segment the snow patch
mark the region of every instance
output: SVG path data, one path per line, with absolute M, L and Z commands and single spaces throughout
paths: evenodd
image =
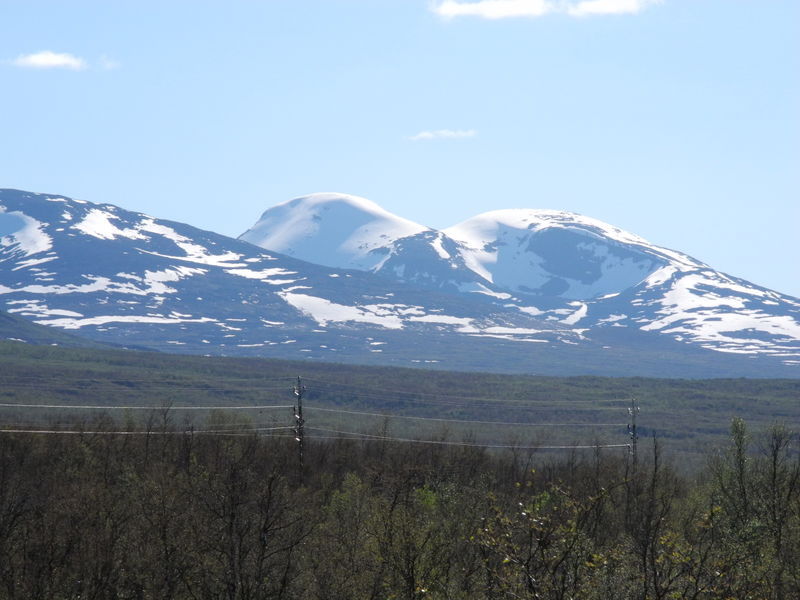
M 412 316 L 407 319 L 407 321 L 429 323 L 437 323 L 451 325 L 460 325 L 462 328 L 471 327 L 472 323 L 472 319 L 445 315 L 441 315 L 427 314 L 429 315 L 417 316 Z
M 172 228 L 157 223 L 151 218 L 147 218 L 137 225 L 137 230 L 157 234 L 171 241 L 184 252 L 186 256 L 171 256 L 148 251 L 143 249 L 138 249 L 142 252 L 159 257 L 213 266 L 232 268 L 245 267 L 246 263 L 240 262 L 243 255 L 229 251 L 218 255 L 210 253 L 208 249 L 194 242 L 190 239 L 178 233 Z
M 537 316 L 545 314 L 544 312 L 536 307 L 530 306 L 517 306 L 516 308 L 521 312 L 534 316 Z
M 322 298 L 288 292 L 282 292 L 278 294 L 289 304 L 299 311 L 315 320 L 320 325 L 325 326 L 332 322 L 360 322 L 373 324 L 389 329 L 403 329 L 402 320 L 396 315 L 375 305 L 362 307 L 341 305 Z
M 461 292 L 472 293 L 478 293 L 497 298 L 501 300 L 507 300 L 512 298 L 511 294 L 503 292 L 496 292 L 490 289 L 481 283 L 477 282 L 469 282 L 465 283 L 460 283 L 457 289 Z
M 11 271 L 15 271 L 23 269 L 28 268 L 55 260 L 59 257 L 56 256 L 47 256 L 43 258 L 30 259 L 19 261 L 16 265 Z M 53 275 L 53 273 L 49 273 L 48 275 Z M 40 275 L 45 275 L 43 273 Z
M 39 221 L 19 211 L 6 212 L 4 208 L 0 205 L 0 220 L 10 228 L 16 230 L 0 238 L 0 247 L 11 247 L 16 246 L 19 251 L 27 256 L 47 251 L 52 248 L 52 238 L 44 230 L 46 224 Z
M 442 234 L 438 234 L 435 238 L 431 243 L 431 245 L 441 259 L 449 260 L 452 256 L 443 248 L 443 238 Z
M 13 308 L 8 308 L 6 312 L 15 313 L 25 316 L 37 317 L 50 316 L 83 317 L 83 314 L 73 311 L 58 309 L 51 309 L 39 299 L 29 299 L 9 302 L 8 305 L 13 305 Z
M 204 317 L 196 319 L 181 319 L 172 317 L 154 316 L 149 315 L 145 316 L 132 316 L 113 315 L 109 316 L 101 316 L 79 319 L 72 319 L 68 318 L 45 320 L 37 320 L 36 323 L 52 326 L 60 327 L 64 329 L 78 329 L 86 326 L 97 325 L 103 325 L 109 323 L 145 323 L 168 324 L 191 323 L 200 323 L 215 322 L 214 319 Z
M 704 270 L 680 277 L 665 294 L 654 303 L 661 306 L 656 312 L 662 317 L 653 320 L 640 320 L 642 330 L 659 332 L 701 343 L 707 348 L 730 353 L 764 353 L 778 355 L 797 353 L 797 342 L 800 338 L 800 322 L 792 316 L 769 314 L 758 308 L 759 299 L 772 294 L 763 290 L 743 286 L 718 273 Z
M 627 315 L 621 314 L 612 314 L 605 318 L 597 321 L 597 325 L 607 324 L 611 324 L 628 318 Z
M 568 325 L 575 325 L 587 315 L 588 310 L 588 306 L 584 303 L 580 303 L 580 308 L 574 312 L 566 318 L 562 319 L 561 322 Z
M 297 275 L 297 272 L 279 268 L 274 268 L 258 270 L 259 271 L 243 268 L 237 268 L 233 269 L 226 269 L 226 272 L 234 275 L 250 279 L 256 279 L 266 282 L 275 283 L 267 280 L 271 277 L 278 275 L 286 276 L 293 275 Z M 280 280 L 280 284 L 285 284 L 294 283 L 296 280 Z
M 24 292 L 38 294 L 68 294 L 102 292 L 148 296 L 156 294 L 174 293 L 176 290 L 165 285 L 165 282 L 176 281 L 189 276 L 205 273 L 204 269 L 180 266 L 160 271 L 146 271 L 144 277 L 127 274 L 119 274 L 132 280 L 129 282 L 122 282 L 114 281 L 107 277 L 88 275 L 82 276 L 90 282 L 83 284 L 65 284 L 47 285 L 35 284 L 14 288 L 0 285 L 0 294 L 4 294 Z M 137 284 L 144 284 L 144 287 L 138 287 Z
M 121 229 L 112 223 L 110 219 L 119 220 L 119 217 L 109 212 L 98 209 L 91 209 L 82 220 L 71 227 L 73 229 L 78 230 L 85 234 L 101 239 L 110 240 L 118 237 L 122 237 L 134 240 L 146 239 L 136 228 L 129 228 Z

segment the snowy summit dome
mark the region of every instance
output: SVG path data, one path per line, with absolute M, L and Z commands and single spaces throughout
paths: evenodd
M 596 219 L 565 211 L 538 209 L 508 209 L 484 213 L 445 230 L 445 234 L 462 244 L 465 264 L 494 284 L 520 293 L 542 294 L 577 300 L 582 300 L 619 292 L 639 283 L 658 269 L 668 264 L 693 268 L 701 264 L 685 255 L 653 245 L 642 238 Z
M 256 224 L 238 238 L 266 249 L 286 254 L 307 261 L 332 267 L 370 270 L 381 261 L 382 256 L 379 250 L 396 239 L 427 231 L 426 227 L 390 213 L 370 200 L 356 196 L 337 193 L 316 193 L 290 200 L 266 210 Z

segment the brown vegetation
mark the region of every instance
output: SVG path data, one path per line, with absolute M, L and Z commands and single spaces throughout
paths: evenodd
M 617 449 L 570 454 L 557 460 L 519 452 L 494 453 L 480 448 L 340 440 L 307 442 L 304 473 L 299 472 L 294 439 L 170 432 L 168 418 L 148 435 L 58 435 L 0 434 L 0 599 L 52 599 L 293 598 L 316 599 L 623 599 L 800 598 L 800 465 L 790 432 L 777 425 L 752 444 L 743 422 L 734 422 L 731 441 L 695 479 L 688 479 L 662 463 L 657 443 L 634 464 Z M 93 432 L 113 425 L 94 422 Z

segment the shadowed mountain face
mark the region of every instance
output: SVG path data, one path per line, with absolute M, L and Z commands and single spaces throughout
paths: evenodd
M 31 344 L 44 345 L 54 345 L 68 347 L 78 347 L 101 348 L 110 346 L 71 334 L 57 328 L 38 325 L 24 318 L 16 316 L 0 310 L 0 340 L 7 340 Z
M 599 238 L 588 236 L 583 232 L 568 229 L 556 228 L 525 232 L 521 236 L 517 231 L 504 228 L 498 241 L 488 242 L 486 247 L 496 254 L 496 260 L 492 273 L 495 284 L 520 293 L 556 296 L 577 300 L 589 300 L 610 293 L 617 293 L 636 285 L 658 268 L 667 264 L 666 260 L 650 255 L 636 248 L 628 247 Z
M 688 255 L 652 244 L 638 236 L 592 218 L 563 211 L 528 209 L 514 209 L 488 212 L 439 232 L 430 229 L 410 234 L 366 239 L 361 232 L 361 242 L 386 258 L 367 269 L 379 275 L 433 289 L 457 292 L 467 296 L 486 295 L 538 318 L 590 332 L 609 327 L 653 331 L 677 341 L 732 354 L 747 356 L 771 355 L 789 365 L 800 365 L 800 301 L 717 271 Z M 314 252 L 315 236 L 309 235 L 295 255 L 302 258 Z M 271 225 L 280 230 L 283 222 L 275 219 Z M 321 202 L 315 206 L 322 221 Z
M 268 211 L 249 234 L 280 241 L 285 254 L 175 222 L 165 221 L 109 205 L 12 190 L 0 190 L 0 308 L 16 316 L 103 342 L 189 353 L 260 356 L 508 372 L 706 377 L 730 375 L 797 376 L 800 345 L 796 300 L 716 272 L 683 254 L 655 247 L 636 237 L 585 217 L 550 211 L 499 211 L 439 233 L 392 215 L 367 201 L 328 194 L 286 203 L 280 212 Z M 304 261 L 309 256 L 326 256 L 328 266 Z

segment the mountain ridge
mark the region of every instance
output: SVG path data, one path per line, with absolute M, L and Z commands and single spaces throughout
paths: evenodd
M 453 292 L 487 295 L 516 306 L 520 311 L 571 326 L 594 328 L 608 326 L 633 326 L 645 331 L 655 331 L 723 352 L 773 352 L 791 362 L 800 358 L 795 346 L 800 342 L 800 300 L 719 272 L 685 253 L 652 244 L 639 236 L 593 218 L 566 211 L 547 209 L 505 209 L 486 212 L 441 231 L 430 230 L 403 237 L 370 241 L 373 250 L 381 246 L 388 257 L 382 264 L 365 270 L 389 278 Z M 299 256 L 304 257 L 313 250 L 314 236 L 309 236 Z
M 128 211 L 115 206 L 15 190 L 0 190 L 0 308 L 38 323 L 72 331 L 96 341 L 184 353 L 295 358 L 358 363 L 524 373 L 677 376 L 800 376 L 793 357 L 800 354 L 800 335 L 787 336 L 784 330 L 797 324 L 793 313 L 780 313 L 768 302 L 782 303 L 747 282 L 721 279 L 715 271 L 683 273 L 662 271 L 654 280 L 620 293 L 587 301 L 506 291 L 476 275 L 460 261 L 462 248 L 430 228 L 398 239 L 377 272 L 321 266 L 185 224 Z M 739 325 L 737 338 L 710 331 L 708 323 L 741 318 L 752 298 L 734 298 L 736 286 L 759 296 L 770 312 L 747 317 L 764 325 L 754 336 Z M 681 311 L 667 309 L 681 280 L 690 299 L 699 297 L 692 289 L 712 285 L 726 295 L 701 294 L 708 307 L 695 307 L 677 321 L 671 319 Z M 732 305 L 720 313 L 722 300 Z

